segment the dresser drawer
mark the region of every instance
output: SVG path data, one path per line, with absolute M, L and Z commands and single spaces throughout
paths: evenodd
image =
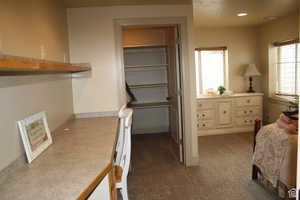
M 261 97 L 244 97 L 242 98 L 236 99 L 235 101 L 237 106 L 257 106 L 261 104 Z
M 214 119 L 215 117 L 215 110 L 209 109 L 211 110 L 203 110 L 198 112 L 197 115 L 197 119 L 200 120 Z
M 197 126 L 198 130 L 211 129 L 215 127 L 214 121 L 212 120 L 207 120 L 203 121 L 198 121 Z
M 197 102 L 197 107 L 198 111 L 201 111 L 203 109 L 214 109 L 215 107 L 215 102 L 207 102 L 199 101 L 201 102 Z
M 219 102 L 218 105 L 218 125 L 222 126 L 226 125 L 227 126 L 231 124 L 232 122 L 232 101 L 225 101 L 223 102 Z
M 255 123 L 255 119 L 260 118 L 258 117 L 243 117 L 245 118 L 239 117 L 241 118 L 236 118 L 236 125 L 239 126 L 253 126 Z
M 261 110 L 259 106 L 255 106 L 257 107 L 240 107 L 236 109 L 235 114 L 237 116 L 251 116 L 256 115 L 254 116 L 260 115 L 260 110 Z

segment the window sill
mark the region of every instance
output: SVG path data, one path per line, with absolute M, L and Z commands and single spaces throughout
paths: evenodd
M 269 97 L 270 99 L 275 101 L 278 102 L 285 104 L 290 106 L 291 104 L 295 104 L 298 102 L 294 99 L 296 98 L 283 96 L 277 95 L 273 95 Z

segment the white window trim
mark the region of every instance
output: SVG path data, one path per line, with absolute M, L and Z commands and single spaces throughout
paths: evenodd
M 278 87 L 279 89 L 279 80 L 278 82 L 279 72 L 277 66 L 277 62 L 279 55 L 278 47 L 271 45 L 269 45 L 268 58 L 268 97 L 272 99 L 279 102 L 292 103 L 296 103 L 298 102 L 294 99 L 296 98 L 286 96 L 278 95 L 276 94 L 277 90 Z
M 297 103 L 297 100 L 296 99 L 292 97 L 284 96 L 273 94 L 270 98 L 276 101 L 287 103 Z
M 197 76 L 196 79 L 197 97 L 199 97 L 203 95 L 205 91 L 203 91 L 202 84 L 202 76 L 201 67 L 198 67 L 201 62 L 201 60 L 199 60 L 199 56 L 197 53 L 195 64 Z M 224 63 L 224 88 L 225 86 L 226 90 L 229 90 L 229 81 L 228 58 L 228 48 L 227 50 L 223 50 L 224 54 L 223 53 L 224 59 L 223 58 Z M 196 50 L 195 52 L 197 52 Z
M 276 90 L 277 86 L 278 88 L 277 74 L 278 74 L 275 60 L 276 61 L 278 56 L 276 47 L 275 47 L 272 45 L 270 45 L 268 49 L 269 49 L 268 54 L 268 89 L 269 89 L 268 94 L 270 98 L 274 98 L 274 97 L 278 98 L 275 96 Z
M 224 66 L 224 87 L 228 90 L 230 90 L 229 85 L 229 67 L 228 54 L 228 50 L 225 50 L 224 55 L 224 63 L 225 61 Z

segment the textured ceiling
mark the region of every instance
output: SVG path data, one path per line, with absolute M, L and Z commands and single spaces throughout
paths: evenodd
M 281 17 L 297 11 L 300 0 L 64 0 L 65 6 L 68 8 L 84 7 L 103 6 L 133 5 L 161 5 L 165 4 L 169 5 L 176 4 L 189 4 L 193 3 L 194 17 L 194 24 L 197 26 L 208 26 L 212 27 L 217 26 L 250 26 L 262 24 L 267 21 L 265 17 Z M 245 17 L 237 17 L 237 13 L 246 11 L 249 15 Z
M 245 26 L 258 25 L 266 22 L 266 17 L 274 16 L 279 17 L 287 15 L 290 13 L 297 12 L 299 5 L 299 0 L 193 0 L 194 17 L 194 21 L 196 26 Z M 237 17 L 238 12 L 247 12 L 249 16 L 243 17 Z
M 68 8 L 84 7 L 103 6 L 109 6 L 128 5 L 160 5 L 167 4 L 165 5 L 172 4 L 192 4 L 192 0 L 64 0 L 65 6 Z

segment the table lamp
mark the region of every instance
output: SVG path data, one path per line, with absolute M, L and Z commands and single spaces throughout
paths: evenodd
M 249 64 L 247 67 L 247 68 L 244 75 L 245 77 L 249 77 L 249 90 L 246 92 L 250 93 L 254 93 L 255 91 L 253 90 L 252 83 L 253 79 L 251 78 L 254 76 L 259 76 L 261 75 L 259 71 L 257 69 L 255 64 Z

